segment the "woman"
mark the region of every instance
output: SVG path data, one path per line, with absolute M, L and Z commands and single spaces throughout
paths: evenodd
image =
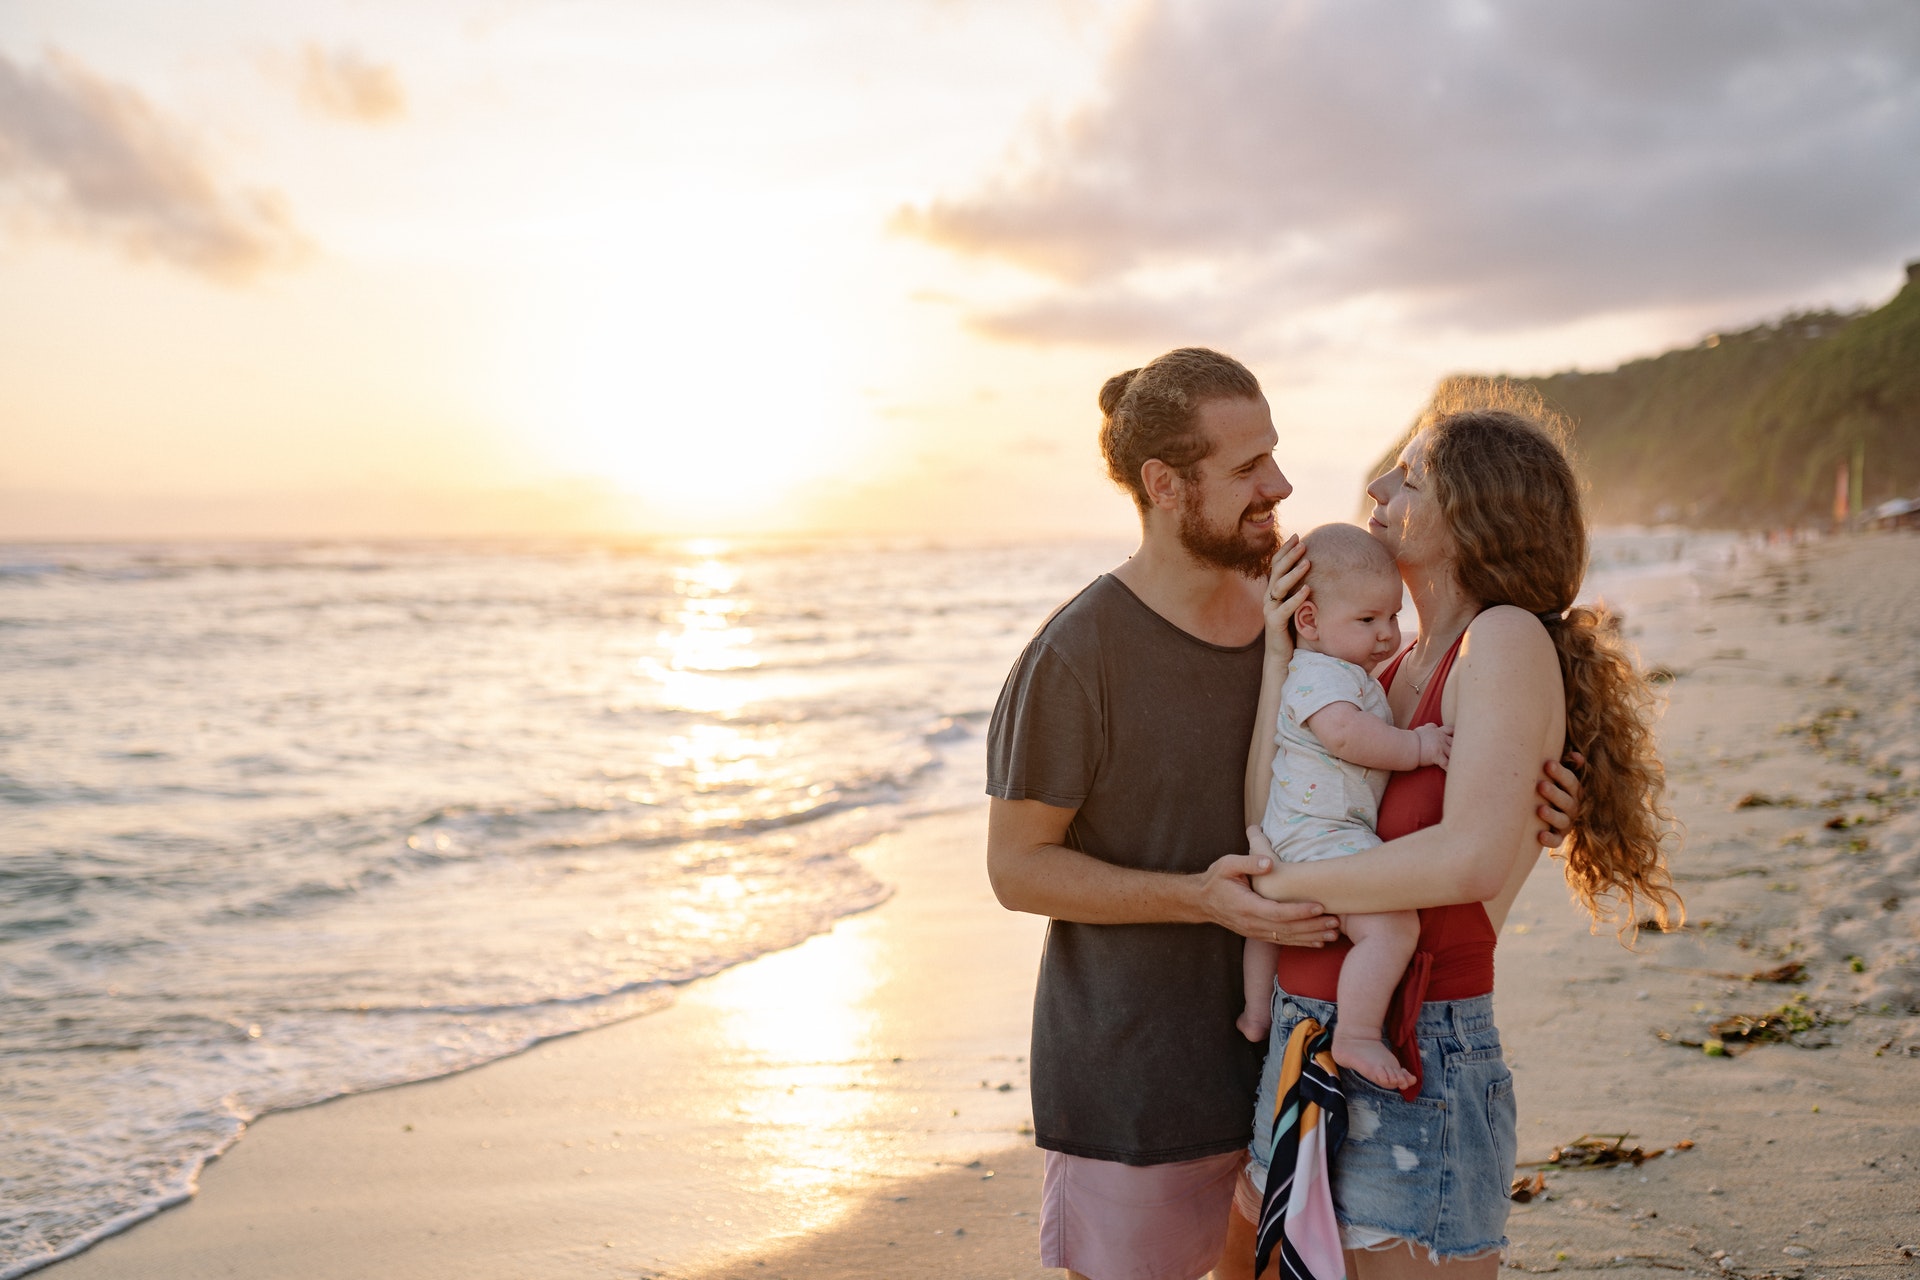
M 1421 909 L 1421 953 L 1409 969 L 1400 1057 L 1421 1084 L 1394 1093 L 1347 1073 L 1348 1137 L 1333 1165 L 1334 1196 L 1350 1277 L 1381 1280 L 1413 1274 L 1492 1278 L 1500 1263 L 1514 1153 L 1513 1091 L 1491 1016 L 1492 953 L 1501 925 L 1537 858 L 1533 795 L 1538 761 L 1568 746 L 1586 756 L 1578 820 L 1566 853 L 1569 882 L 1594 919 L 1617 918 L 1626 933 L 1646 907 L 1663 926 L 1679 907 L 1664 860 L 1663 776 L 1648 725 L 1649 695 L 1603 610 L 1572 606 L 1587 561 L 1587 535 L 1576 479 L 1545 406 L 1507 387 L 1469 383 L 1424 415 L 1392 469 L 1372 482 L 1370 531 L 1393 553 L 1419 616 L 1419 638 L 1380 672 L 1398 726 L 1440 722 L 1454 729 L 1450 766 L 1395 775 L 1380 806 L 1380 848 L 1345 858 L 1280 866 L 1272 897 L 1317 901 L 1334 913 Z M 1268 1064 L 1255 1114 L 1254 1173 L 1263 1181 L 1282 1049 L 1301 1020 L 1331 1021 L 1341 947 L 1315 951 L 1286 947 L 1279 964 Z M 1274 602 L 1269 596 L 1269 672 L 1285 673 L 1285 621 L 1298 599 Z M 1258 1212 L 1251 1181 L 1236 1206 Z M 1268 851 L 1256 828 L 1249 833 L 1256 853 Z

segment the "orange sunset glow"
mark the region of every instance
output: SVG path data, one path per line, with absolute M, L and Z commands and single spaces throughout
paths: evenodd
M 1879 1280 L 1910 1269 L 1920 997 L 1920 757 L 1920 4 L 1913 0 L 328 0 L 0 0 L 0 1280 L 247 1280 L 1251 1276 L 1386 1280 L 1550 1273 Z
M 1247 359 L 1273 399 L 1296 527 L 1349 512 L 1366 466 L 1438 376 L 1458 368 L 1541 369 L 1612 362 L 1799 299 L 1857 302 L 1885 291 L 1898 229 L 1862 223 L 1796 242 L 1749 204 L 1727 234 L 1741 174 L 1637 185 L 1619 141 L 1688 90 L 1607 85 L 1609 48 L 1582 48 L 1576 31 L 1454 7 L 1392 34 L 1313 6 L 1272 12 L 1083 0 L 885 4 L 246 6 L 207 0 L 167 8 L 33 1 L 0 12 L 0 407 L 0 535 L 18 538 L 627 532 L 1127 533 L 1132 515 L 1099 474 L 1092 395 L 1104 377 L 1176 344 L 1212 343 Z M 1702 139 L 1661 142 L 1679 173 L 1695 145 L 1732 156 L 1784 106 L 1731 102 L 1700 116 Z M 1417 111 L 1407 86 L 1439 47 L 1454 66 L 1501 66 L 1509 105 L 1474 96 L 1472 74 Z M 1322 70 L 1364 45 L 1370 65 L 1409 72 L 1363 85 L 1323 82 Z M 1510 70 L 1585 60 L 1597 77 L 1587 87 Z M 1490 127 L 1509 165 L 1462 184 Z M 1527 172 L 1535 221 L 1492 198 Z M 1557 91 L 1557 115 L 1510 104 Z M 1790 160 L 1743 159 L 1757 181 Z M 1703 45 L 1713 33 L 1683 25 L 1670 38 Z

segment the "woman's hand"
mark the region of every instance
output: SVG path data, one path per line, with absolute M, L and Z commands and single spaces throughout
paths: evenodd
M 1311 564 L 1296 533 L 1288 537 L 1275 552 L 1263 601 L 1267 654 L 1290 660 L 1294 645 L 1287 625 L 1301 603 L 1308 598 L 1311 589 L 1303 584 Z
M 1582 789 L 1579 779 L 1572 770 L 1584 767 L 1586 760 L 1580 752 L 1569 752 L 1564 761 L 1547 761 L 1543 768 L 1544 777 L 1536 784 L 1536 791 L 1547 803 L 1536 807 L 1536 814 L 1546 826 L 1535 834 L 1539 844 L 1546 848 L 1558 848 L 1569 835 L 1579 811 Z

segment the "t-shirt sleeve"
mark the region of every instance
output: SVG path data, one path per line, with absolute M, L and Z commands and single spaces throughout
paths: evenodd
M 1010 800 L 1034 800 L 1064 808 L 1078 808 L 1090 794 L 1101 760 L 1104 735 L 1099 710 L 1082 679 L 1047 641 L 1037 637 L 1029 644 L 1009 674 L 992 715 L 987 738 L 987 794 Z
M 1284 700 L 1287 712 L 1294 723 L 1303 726 L 1317 712 L 1334 703 L 1346 702 L 1364 710 L 1369 676 L 1353 664 L 1312 654 L 1307 656 L 1316 660 L 1296 663 L 1289 670 Z

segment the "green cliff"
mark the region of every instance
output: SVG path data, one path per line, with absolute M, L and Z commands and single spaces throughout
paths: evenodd
M 1590 484 L 1591 516 L 1607 524 L 1677 520 L 1701 526 L 1750 528 L 1826 521 L 1832 513 L 1836 466 L 1860 456 L 1864 504 L 1920 494 L 1920 262 L 1909 266 L 1906 286 L 1885 307 L 1865 313 L 1806 312 L 1598 373 L 1571 372 L 1523 379 L 1574 423 L 1573 443 Z

